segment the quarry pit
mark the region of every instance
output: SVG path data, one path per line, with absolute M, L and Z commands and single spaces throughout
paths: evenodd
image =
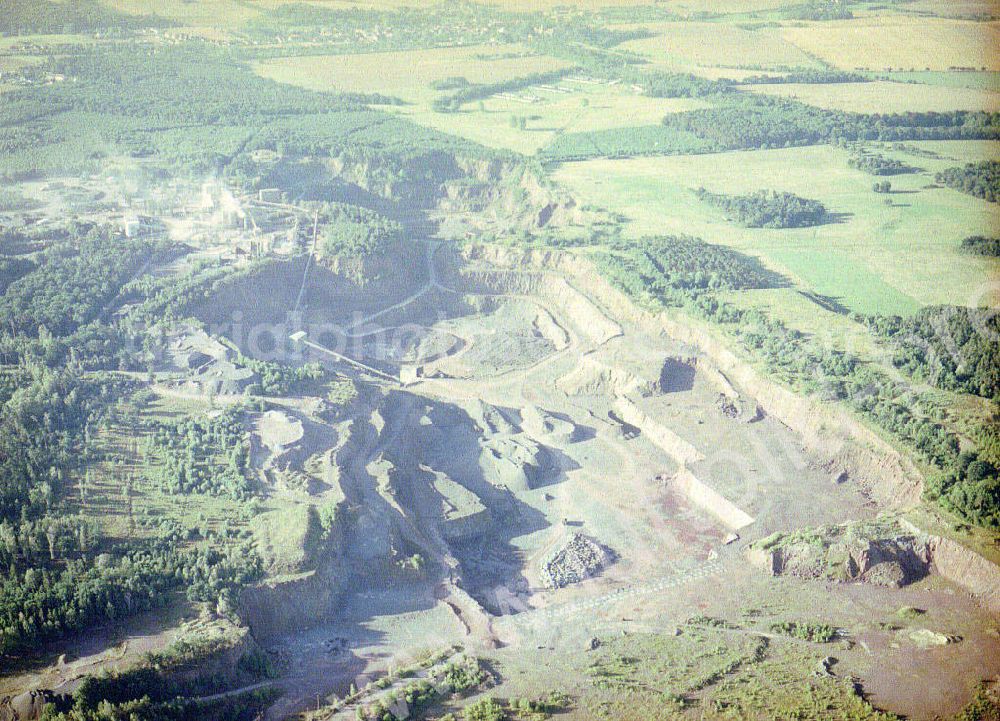
M 905 503 L 914 480 L 906 464 L 848 422 L 795 424 L 801 409 L 689 330 L 639 310 L 576 257 L 472 245 L 461 247 L 431 238 L 414 241 L 409 263 L 365 286 L 354 286 L 320 268 L 310 272 L 295 303 L 302 265 L 289 260 L 215 298 L 201 320 L 218 326 L 233 309 L 256 308 L 257 317 L 242 320 L 266 326 L 302 363 L 315 362 L 358 379 L 362 390 L 348 414 L 326 421 L 312 417 L 313 432 L 280 449 L 286 461 L 267 468 L 275 492 L 307 488 L 304 504 L 335 499 L 346 512 L 339 552 L 315 562 L 315 583 L 296 579 L 254 599 L 256 610 L 306 596 L 275 633 L 273 612 L 263 611 L 259 624 L 272 647 L 294 660 L 292 692 L 276 705 L 275 716 L 302 707 L 309 694 L 339 692 L 379 677 L 385 653 L 400 663 L 434 637 L 517 663 L 528 646 L 559 648 L 585 632 L 639 623 L 613 609 L 632 607 L 641 617 L 674 618 L 712 603 L 738 603 L 741 583 L 767 593 L 766 563 L 747 564 L 748 548 L 770 535 L 873 518 Z M 873 686 L 901 710 L 907 703 L 893 698 L 891 672 L 866 668 Z M 350 654 L 331 659 L 324 638 L 349 638 Z M 399 559 L 420 558 L 424 575 L 399 574 Z M 894 604 L 893 589 L 878 588 L 879 604 Z M 311 483 L 283 484 L 279 478 L 305 475 Z M 922 580 L 940 594 L 940 575 Z M 841 668 L 866 663 L 863 652 Z M 981 634 L 971 643 L 997 646 Z M 371 306 L 373 287 L 380 293 L 380 305 Z M 361 583 L 362 593 L 343 592 Z

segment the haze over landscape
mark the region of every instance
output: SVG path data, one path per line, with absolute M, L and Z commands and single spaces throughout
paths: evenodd
M 0 721 L 409 721 L 519 721 L 613 719 L 1000 719 L 1000 6 L 989 0 L 478 0 L 5 0 L 0 8 Z

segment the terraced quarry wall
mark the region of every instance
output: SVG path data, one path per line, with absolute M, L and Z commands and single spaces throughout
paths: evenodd
M 653 333 L 663 333 L 695 348 L 705 356 L 699 361 L 700 369 L 733 383 L 755 399 L 764 411 L 800 433 L 809 451 L 821 458 L 833 475 L 842 473 L 866 490 L 879 504 L 888 507 L 907 507 L 919 501 L 923 486 L 922 476 L 912 462 L 844 409 L 799 396 L 767 379 L 755 368 L 729 350 L 716 329 L 692 319 L 645 312 L 602 277 L 585 258 L 560 251 L 511 249 L 494 246 L 475 246 L 465 251 L 466 257 L 485 260 L 500 267 L 553 271 L 563 274 L 588 291 L 592 305 L 600 304 L 615 316 Z
M 643 411 L 630 399 L 626 397 L 620 397 L 616 400 L 615 408 L 626 422 L 639 428 L 652 442 L 663 450 L 680 465 L 694 464 L 704 459 L 704 455 L 682 438 Z
M 752 524 L 755 519 L 713 489 L 706 485 L 687 469 L 682 469 L 674 476 L 673 483 L 693 504 L 717 518 L 729 529 L 735 531 Z
M 1000 569 L 994 564 L 953 540 L 935 536 L 930 541 L 931 555 L 934 567 L 941 576 L 969 590 L 985 608 L 1000 616 Z

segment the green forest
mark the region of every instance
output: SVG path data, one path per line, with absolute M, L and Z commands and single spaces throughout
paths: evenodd
M 951 168 L 936 175 L 937 182 L 964 193 L 995 203 L 1000 195 L 1000 162 L 994 161 L 986 161 L 981 163 L 974 164 L 970 163 L 962 167 Z
M 728 219 L 746 227 L 755 228 L 788 228 L 807 227 L 820 224 L 827 220 L 827 211 L 823 204 L 818 201 L 797 196 L 791 193 L 763 190 L 750 194 L 737 196 L 712 193 L 700 187 L 696 192 L 698 199 L 724 211 Z

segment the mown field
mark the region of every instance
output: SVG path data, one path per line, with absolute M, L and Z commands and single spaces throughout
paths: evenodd
M 955 162 L 949 158 L 904 158 L 927 172 L 894 177 L 892 186 L 899 191 L 886 197 L 872 192 L 872 176 L 847 167 L 848 151 L 829 147 L 705 155 L 589 161 L 564 165 L 554 175 L 587 202 L 617 210 L 628 216 L 628 234 L 687 233 L 753 253 L 804 288 L 837 300 L 850 309 L 861 312 L 908 313 L 928 303 L 969 303 L 971 293 L 998 271 L 997 262 L 965 255 L 957 247 L 965 236 L 990 233 L 995 226 L 993 208 L 985 202 L 947 189 L 924 189 L 936 171 Z M 838 221 L 817 227 L 789 229 L 746 229 L 727 222 L 720 211 L 698 201 L 693 191 L 702 185 L 712 192 L 738 194 L 769 188 L 823 201 Z M 995 155 L 998 149 L 981 143 L 928 143 L 928 147 L 963 159 Z
M 988 16 L 996 7 L 994 0 L 951 0 L 947 3 L 940 0 L 916 0 L 908 5 L 907 9 L 912 12 L 929 13 L 943 17 L 968 18 Z
M 638 53 L 655 65 L 668 68 L 689 65 L 715 67 L 737 67 L 744 66 L 758 68 L 787 66 L 820 67 L 816 61 L 772 28 L 750 31 L 732 24 L 700 22 L 671 22 L 659 24 L 648 24 L 640 26 L 656 34 L 652 37 L 630 41 L 623 44 L 623 48 Z
M 953 87 L 939 85 L 875 81 L 877 82 L 818 84 L 780 84 L 747 86 L 751 91 L 795 99 L 813 106 L 849 112 L 868 113 L 893 113 L 965 110 L 985 110 L 994 112 L 1000 109 L 1000 93 L 993 90 Z
M 834 67 L 848 70 L 859 68 L 874 70 L 947 70 L 953 67 L 1000 70 L 1000 29 L 997 24 L 934 18 L 880 16 L 869 18 L 806 24 L 801 27 L 786 27 L 781 30 L 781 38 Z
M 255 6 L 266 7 L 261 3 L 241 2 L 237 0 L 213 0 L 209 2 L 190 2 L 186 0 L 104 0 L 103 4 L 120 12 L 137 15 L 145 15 L 156 14 L 182 25 L 199 26 L 210 26 L 218 28 L 233 28 L 259 15 L 260 11 Z
M 914 82 L 926 85 L 960 88 L 968 88 L 993 91 L 1000 91 L 1000 73 L 988 71 L 966 71 L 960 72 L 926 71 L 906 71 L 894 72 L 887 74 L 890 79 L 899 82 Z

